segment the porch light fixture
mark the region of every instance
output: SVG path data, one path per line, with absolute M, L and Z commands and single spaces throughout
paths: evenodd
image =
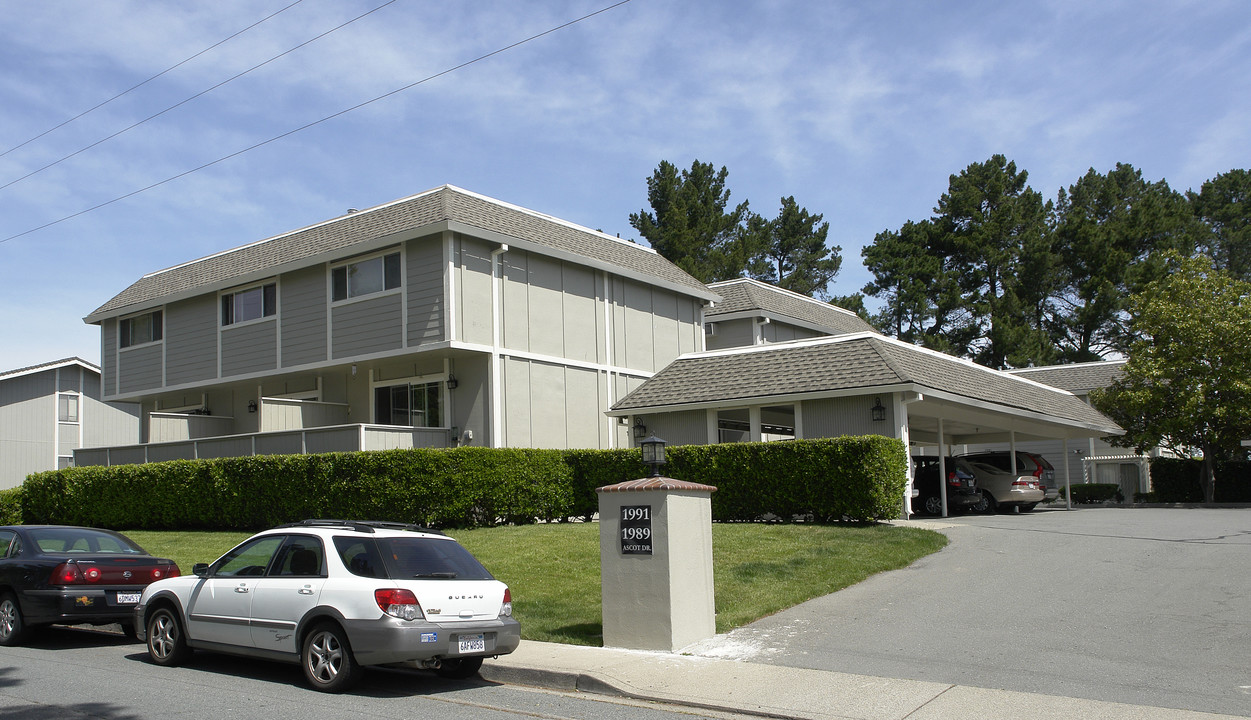
M 247 405 L 247 409 L 249 413 L 257 413 L 257 404 L 255 400 L 251 400 Z
M 883 406 L 879 397 L 875 399 L 875 404 L 871 409 L 871 418 L 873 422 L 884 422 L 886 418 L 886 408 Z
M 633 431 L 633 436 L 635 440 L 640 441 L 647 437 L 647 429 L 641 417 L 635 417 Z
M 665 441 L 653 435 L 644 440 L 640 443 L 643 463 L 651 468 L 649 477 L 660 477 L 660 466 L 665 465 Z
M 458 380 L 454 374 L 449 374 L 446 384 L 448 390 L 452 390 L 458 388 Z

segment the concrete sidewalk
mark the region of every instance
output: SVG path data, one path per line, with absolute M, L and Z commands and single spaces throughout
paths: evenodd
M 559 690 L 598 693 L 704 709 L 777 718 L 890 720 L 915 720 L 989 718 L 1000 720 L 1053 720 L 1059 718 L 1081 718 L 1085 720 L 1194 720 L 1238 717 L 1233 716 L 908 680 L 892 679 L 682 655 L 524 641 L 516 652 L 484 663 L 480 676 L 489 681 Z

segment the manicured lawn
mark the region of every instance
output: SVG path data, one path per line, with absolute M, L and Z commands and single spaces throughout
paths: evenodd
M 945 546 L 946 536 L 927 530 L 888 526 L 849 526 L 713 524 L 714 576 L 718 632 L 724 632 L 811 599 L 850 586 L 878 572 L 901 568 Z M 601 645 L 599 525 L 575 523 L 448 531 L 486 565 L 496 577 L 511 586 L 515 611 L 525 639 L 587 645 Z M 154 554 L 175 559 L 185 574 L 194 562 L 210 562 L 250 534 L 234 532 L 174 532 L 130 531 L 125 533 Z

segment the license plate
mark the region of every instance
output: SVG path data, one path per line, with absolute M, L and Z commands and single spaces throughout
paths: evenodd
M 137 592 L 117 592 L 117 604 L 138 604 L 141 594 L 142 593 Z
M 464 635 L 458 636 L 458 651 L 462 654 L 466 653 L 485 652 L 485 638 L 483 634 L 477 634 L 475 635 Z

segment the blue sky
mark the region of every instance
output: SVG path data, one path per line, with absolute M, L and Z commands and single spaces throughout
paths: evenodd
M 695 158 L 728 167 L 732 198 L 771 218 L 787 194 L 831 223 L 830 242 L 842 247 L 843 269 L 830 289 L 835 295 L 856 292 L 869 280 L 859 252 L 877 233 L 930 215 L 951 174 L 1000 152 L 1029 172 L 1031 186 L 1050 199 L 1092 167 L 1102 172 L 1123 161 L 1183 192 L 1228 169 L 1251 167 L 1251 2 L 810 2 L 633 0 L 617 8 L 223 162 L 94 211 L 0 243 L 0 372 L 74 355 L 99 362 L 98 329 L 80 320 L 143 274 L 448 183 L 614 234 L 637 239 L 627 215 L 646 207 L 646 179 L 662 158 L 687 168 Z M 611 5 L 614 0 L 481 0 L 471 3 L 400 0 L 153 120 L 0 190 L 0 239 L 11 237 L 170 178 Z M 0 153 L 22 143 L 283 8 L 294 0 L 2 2 L 0 30 Z M 273 18 L 74 122 L 0 157 L 0 185 L 8 184 L 373 9 L 386 0 L 303 0 Z

